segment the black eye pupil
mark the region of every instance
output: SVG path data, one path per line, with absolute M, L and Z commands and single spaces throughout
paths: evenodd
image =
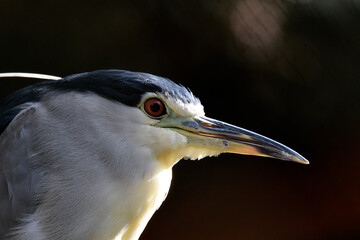
M 160 109 L 161 108 L 159 103 L 152 103 L 150 106 L 151 111 L 154 112 L 158 112 Z

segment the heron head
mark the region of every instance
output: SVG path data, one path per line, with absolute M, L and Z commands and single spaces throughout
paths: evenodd
M 194 96 L 190 90 L 168 79 L 149 74 L 118 70 L 99 70 L 97 71 L 72 75 L 48 84 L 37 86 L 37 92 L 52 90 L 56 92 L 69 92 L 95 93 L 116 103 L 111 106 L 121 106 L 121 111 L 114 111 L 121 120 L 122 130 L 128 127 L 126 140 L 134 142 L 136 146 L 145 148 L 168 169 L 182 158 L 193 159 L 200 159 L 204 157 L 218 155 L 222 153 L 233 153 L 268 157 L 308 164 L 306 159 L 293 150 L 275 141 L 254 132 L 210 118 L 205 116 L 204 109 L 199 99 Z M 124 130 L 119 133 L 124 134 Z

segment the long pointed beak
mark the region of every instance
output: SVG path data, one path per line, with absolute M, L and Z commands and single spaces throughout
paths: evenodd
M 305 164 L 309 164 L 309 161 L 293 150 L 282 144 L 261 135 L 245 129 L 213 119 L 201 116 L 190 119 L 181 123 L 175 130 L 187 136 L 191 140 L 197 139 L 198 143 L 200 138 L 203 141 L 212 139 L 214 141 L 207 141 L 208 147 L 214 147 L 219 148 L 223 152 L 270 157 L 288 161 L 292 161 Z

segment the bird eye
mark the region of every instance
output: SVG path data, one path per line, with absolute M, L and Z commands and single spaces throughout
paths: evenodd
M 146 100 L 144 104 L 144 109 L 146 112 L 148 114 L 153 117 L 160 117 L 166 114 L 166 109 L 164 103 L 160 100 L 156 98 L 151 98 L 147 100 Z

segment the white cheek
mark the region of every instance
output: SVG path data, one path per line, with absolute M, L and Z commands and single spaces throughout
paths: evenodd
M 143 138 L 139 139 L 139 144 L 147 147 L 145 148 L 152 152 L 153 157 L 157 160 L 162 164 L 165 169 L 170 168 L 180 160 L 184 158 L 194 160 L 198 160 L 208 156 L 215 156 L 219 155 L 222 151 L 218 149 L 214 149 L 199 145 L 193 144 L 189 144 L 187 137 L 179 133 L 169 129 L 165 129 L 152 126 L 142 126 L 141 130 Z
M 138 146 L 146 148 L 149 151 L 151 151 L 153 158 L 159 161 L 166 169 L 171 167 L 178 161 L 183 157 L 181 149 L 186 148 L 187 144 L 187 138 L 184 136 L 176 132 L 171 130 L 153 126 L 146 126 L 142 125 L 138 130 L 137 136 L 141 136 L 136 139 Z
M 169 129 L 167 129 L 151 126 L 144 126 L 142 128 L 144 135 L 144 139 L 142 139 L 143 143 L 150 147 L 154 152 L 156 154 L 162 152 L 177 150 L 177 149 L 186 147 L 187 142 L 187 138 L 184 136 L 176 132 Z

